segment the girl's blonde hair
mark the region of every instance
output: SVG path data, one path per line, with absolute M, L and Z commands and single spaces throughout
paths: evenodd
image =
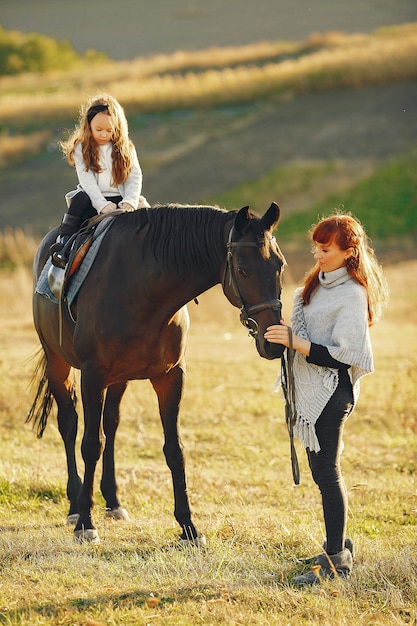
M 91 170 L 98 174 L 101 170 L 99 163 L 99 148 L 92 135 L 90 124 L 95 115 L 100 112 L 106 112 L 112 119 L 114 131 L 111 140 L 113 144 L 112 159 L 112 174 L 113 184 L 117 185 L 125 182 L 132 167 L 132 152 L 133 144 L 129 137 L 127 120 L 123 108 L 114 97 L 106 93 L 101 93 L 89 99 L 87 103 L 80 108 L 79 122 L 66 141 L 62 141 L 60 145 L 62 152 L 70 164 L 74 166 L 74 150 L 77 145 L 81 144 L 83 157 L 87 171 Z
M 351 254 L 346 261 L 346 267 L 349 274 L 360 284 L 366 288 L 368 295 L 368 320 L 370 326 L 376 323 L 389 299 L 388 287 L 381 267 L 370 244 L 366 233 L 360 222 L 349 213 L 337 213 L 321 219 L 310 231 L 310 236 L 313 243 L 326 244 L 330 245 L 334 242 L 342 250 L 352 249 Z M 312 296 L 319 284 L 320 267 L 317 263 L 304 279 L 303 300 L 305 305 L 309 303 Z

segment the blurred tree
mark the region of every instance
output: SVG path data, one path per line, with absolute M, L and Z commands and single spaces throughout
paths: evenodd
M 103 61 L 107 58 L 107 54 L 88 49 L 83 56 L 76 52 L 68 40 L 56 40 L 50 37 L 34 33 L 25 34 L 19 31 L 8 31 L 0 25 L 0 75 L 9 75 L 24 72 L 46 72 L 50 70 L 67 70 L 77 65 L 84 63 L 98 62 Z

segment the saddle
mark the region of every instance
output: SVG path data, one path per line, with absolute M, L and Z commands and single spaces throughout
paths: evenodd
M 92 228 L 84 232 L 82 231 L 78 233 L 71 248 L 66 271 L 65 274 L 68 281 L 75 273 L 80 268 L 81 264 L 85 257 L 93 242 L 94 236 L 94 229 Z
M 56 297 L 58 301 L 62 300 L 69 282 L 72 277 L 79 269 L 88 251 L 92 245 L 94 237 L 93 230 L 75 234 L 71 247 L 67 265 L 64 269 L 51 265 L 48 275 L 48 281 L 52 294 Z
M 115 218 L 111 215 L 93 217 L 81 230 L 74 234 L 66 245 L 70 246 L 70 251 L 66 268 L 62 269 L 50 264 L 48 271 L 47 281 L 51 292 L 59 303 L 66 297 L 66 293 L 68 289 L 73 292 L 69 300 L 73 300 L 89 270 L 100 245 L 101 240 Z M 83 267 L 83 271 L 79 273 L 80 267 Z M 82 276 L 75 276 L 78 274 L 82 274 Z M 82 263 L 86 258 L 86 263 Z

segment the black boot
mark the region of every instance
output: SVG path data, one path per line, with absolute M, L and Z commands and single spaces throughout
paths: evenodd
M 72 237 L 79 229 L 83 220 L 80 217 L 65 213 L 62 220 L 59 231 L 59 239 L 50 248 L 52 264 L 59 268 L 64 269 L 66 266 L 68 259 L 70 248 L 67 244 Z

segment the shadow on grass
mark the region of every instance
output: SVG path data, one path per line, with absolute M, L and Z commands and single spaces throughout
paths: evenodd
M 189 601 L 193 601 L 198 603 L 219 600 L 224 596 L 217 586 L 212 588 L 206 584 L 182 588 L 171 595 L 159 595 L 150 590 L 140 590 L 116 594 L 105 594 L 89 598 L 78 598 L 60 603 L 33 603 L 23 607 L 17 607 L 12 610 L 3 609 L 0 613 L 0 624 L 8 624 L 12 621 L 16 623 L 29 623 L 27 619 L 33 619 L 34 613 L 48 620 L 59 620 L 63 614 L 70 612 L 78 612 L 83 615 L 87 612 L 118 611 L 126 611 L 136 607 L 144 609 L 161 609 L 175 603 L 185 603 Z M 228 601 L 236 599 L 228 594 Z

